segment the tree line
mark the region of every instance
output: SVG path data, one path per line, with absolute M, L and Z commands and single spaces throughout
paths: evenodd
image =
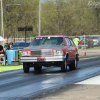
M 71 36 L 88 34 L 89 35 L 99 35 L 100 31 L 100 10 L 99 6 L 100 8 L 99 0 L 94 0 L 96 1 L 90 0 L 43 0 L 41 3 L 41 35 L 55 35 L 59 34 L 60 35 L 64 35 Z M 4 31 L 4 36 L 8 38 L 10 37 L 15 38 L 21 38 L 25 37 L 24 33 L 23 31 L 19 32 L 18 29 L 18 27 L 22 27 L 31 26 L 33 27 L 33 30 L 29 32 L 27 32 L 27 37 L 33 37 L 38 35 L 39 21 L 39 0 L 3 0 L 3 13 Z

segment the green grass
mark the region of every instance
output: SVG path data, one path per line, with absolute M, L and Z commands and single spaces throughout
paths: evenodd
M 93 48 L 86 48 L 86 50 L 98 50 L 99 49 L 100 51 L 100 47 L 95 47 Z M 77 49 L 80 50 L 85 50 L 85 48 L 83 49 Z
M 6 65 L 8 66 L 0 66 L 0 72 L 4 71 L 11 70 L 19 69 L 23 67 L 23 65 L 14 66 L 10 66 Z

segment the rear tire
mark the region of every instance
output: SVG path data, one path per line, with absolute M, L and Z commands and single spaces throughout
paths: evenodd
M 69 65 L 70 70 L 76 70 L 77 68 L 78 62 L 75 56 L 75 59 L 73 63 Z
M 23 69 L 24 73 L 29 73 L 29 68 L 30 68 L 29 64 L 24 62 L 23 65 Z
M 92 48 L 94 48 L 94 45 L 92 43 Z

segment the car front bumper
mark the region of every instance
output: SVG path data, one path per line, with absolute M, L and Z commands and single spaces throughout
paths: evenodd
M 65 57 L 66 56 L 57 56 L 55 57 L 22 57 L 20 58 L 21 62 L 53 62 L 60 61 L 64 61 Z

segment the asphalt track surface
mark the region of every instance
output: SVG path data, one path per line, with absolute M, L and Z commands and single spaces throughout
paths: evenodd
M 100 74 L 100 57 L 98 56 L 94 56 L 92 57 L 84 57 L 80 58 L 79 64 L 78 65 L 78 69 L 73 71 L 70 71 L 69 69 L 64 73 L 61 72 L 60 67 L 55 67 L 57 68 L 51 67 L 47 68 L 45 67 L 44 66 L 42 71 L 38 73 L 34 71 L 34 68 L 31 68 L 30 73 L 28 74 L 23 73 L 23 71 L 22 69 L 13 71 L 1 72 L 0 73 L 0 100 L 23 100 L 36 99 L 42 96 L 46 96 L 42 94 L 47 94 L 51 91 L 55 90 L 59 90 L 58 89 L 71 84 L 82 81 L 83 80 L 87 79 Z
M 50 93 L 45 93 L 45 96 L 42 95 L 35 99 L 33 100 L 100 100 L 100 93 L 99 95 L 100 91 L 100 75 L 96 75 L 98 76 L 92 77 L 90 78 L 76 83 L 67 85 L 58 89 L 48 92 Z M 79 50 L 79 53 L 80 57 L 88 57 L 92 58 L 91 57 L 91 56 L 96 57 L 94 56 L 99 56 L 100 54 L 100 50 Z M 84 52 L 86 55 L 84 56 Z

